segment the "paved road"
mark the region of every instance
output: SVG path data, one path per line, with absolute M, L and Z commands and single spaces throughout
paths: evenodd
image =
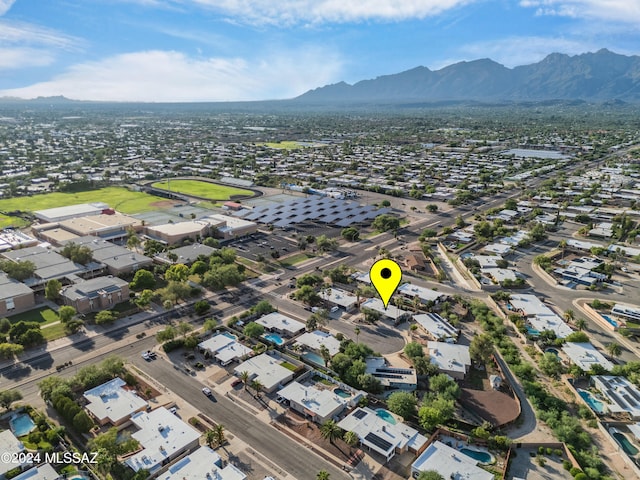
M 252 415 L 223 396 L 216 395 L 215 402 L 201 393 L 201 385 L 191 377 L 174 369 L 164 358 L 151 362 L 146 362 L 134 354 L 130 359 L 136 366 L 160 382 L 170 390 L 178 394 L 197 409 L 218 423 L 223 424 L 227 430 L 248 444 L 299 480 L 315 480 L 317 472 L 324 469 L 330 473 L 332 479 L 349 479 L 347 474 L 314 454 L 278 430 L 255 419 Z

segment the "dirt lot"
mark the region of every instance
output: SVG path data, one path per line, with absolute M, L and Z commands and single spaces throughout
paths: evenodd
M 529 480 L 544 480 L 551 479 L 558 480 L 565 479 L 570 480 L 572 477 L 569 472 L 564 469 L 562 465 L 563 458 L 555 455 L 544 455 L 545 462 L 545 466 L 540 466 L 536 458 L 537 450 L 529 448 L 514 449 L 517 454 L 513 459 L 508 473 L 507 478 L 512 478 L 517 477 Z

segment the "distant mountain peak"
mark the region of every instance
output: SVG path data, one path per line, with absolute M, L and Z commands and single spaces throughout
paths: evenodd
M 343 82 L 314 89 L 296 98 L 300 102 L 320 103 L 325 102 L 430 102 L 453 101 L 519 101 L 578 100 L 597 102 L 617 101 L 636 103 L 640 102 L 640 57 L 620 55 L 602 47 L 599 51 L 571 56 L 556 52 L 549 54 L 539 62 L 510 69 L 489 58 L 463 61 L 435 70 L 420 66 L 396 74 L 384 75 L 373 79 L 360 81 L 350 85 Z

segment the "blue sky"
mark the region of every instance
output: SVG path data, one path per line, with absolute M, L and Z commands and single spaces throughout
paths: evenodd
M 0 94 L 28 98 L 57 95 L 86 100 L 140 101 L 225 101 L 293 98 L 310 89 L 344 80 L 351 83 L 420 66 L 437 69 L 454 62 L 489 57 L 509 67 L 535 62 L 552 52 L 575 54 L 606 48 L 627 55 L 640 53 L 640 0 L 60 0 L 0 0 Z

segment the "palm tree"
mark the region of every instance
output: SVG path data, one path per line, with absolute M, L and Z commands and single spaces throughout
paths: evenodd
M 586 320 L 582 318 L 580 318 L 575 321 L 575 325 L 578 330 L 581 331 L 586 328 L 587 324 Z
M 329 440 L 331 444 L 334 444 L 334 440 L 342 436 L 342 430 L 337 424 L 334 420 L 328 420 L 322 424 L 320 428 L 320 432 L 322 437 Z
M 223 445 L 226 441 L 224 430 L 224 426 L 220 424 L 217 424 L 213 431 L 216 445 L 219 446 Z
M 561 259 L 564 260 L 565 250 L 567 246 L 567 241 L 563 239 L 563 240 L 560 241 L 558 245 L 561 249 L 562 251 L 562 255 Z
M 248 384 L 250 377 L 250 375 L 248 371 L 244 371 L 242 372 L 241 372 L 239 377 L 243 383 L 244 389 L 245 390 L 247 390 Z
M 354 330 L 354 332 L 356 336 L 356 343 L 359 343 L 358 340 L 359 335 L 361 331 L 359 327 L 356 326 Z
M 263 385 L 259 380 L 253 380 L 251 383 L 251 387 L 255 390 L 256 396 L 260 397 L 260 392 L 261 392 L 264 386 Z
M 606 348 L 611 357 L 615 357 L 614 358 L 618 357 L 622 353 L 622 349 L 620 345 L 614 342 L 612 342 L 608 344 L 607 343 Z
M 359 438 L 355 432 L 351 431 L 347 431 L 343 436 L 343 441 L 344 439 L 345 443 L 351 447 L 355 446 L 359 441 Z
M 575 321 L 575 315 L 573 310 L 569 309 L 565 311 L 563 315 L 564 319 L 568 321 L 569 322 L 573 322 L 574 319 Z
M 330 476 L 330 475 L 326 470 L 322 470 L 318 472 L 316 476 L 316 480 L 329 480 Z
M 331 360 L 331 356 L 329 351 L 327 347 L 325 345 L 321 345 L 320 349 L 320 353 L 325 363 L 325 366 L 328 366 Z
M 215 443 L 216 439 L 216 432 L 210 429 L 205 432 L 205 440 L 208 446 L 212 446 Z

